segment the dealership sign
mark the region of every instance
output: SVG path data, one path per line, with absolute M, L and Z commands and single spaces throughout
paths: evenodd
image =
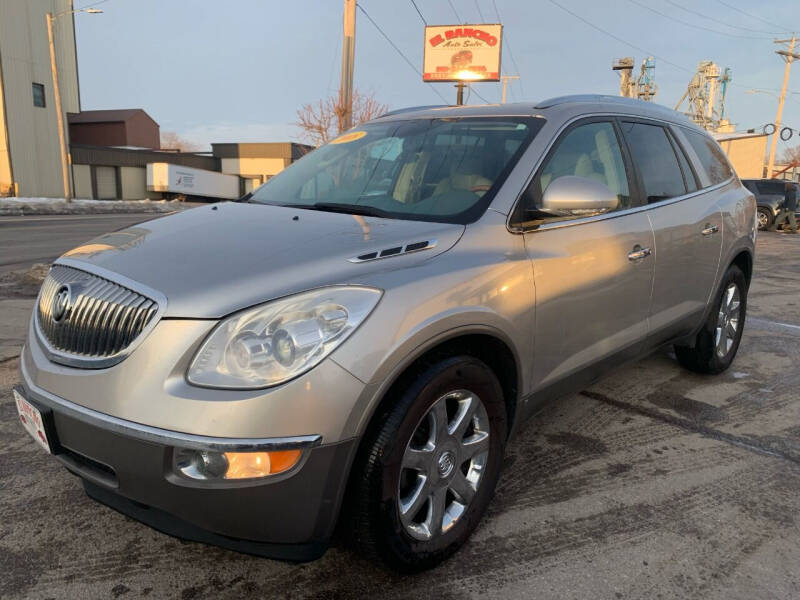
M 499 81 L 502 31 L 502 24 L 487 24 L 485 25 L 429 26 L 425 27 L 425 39 L 423 81 L 434 82 L 482 80 L 483 81 Z

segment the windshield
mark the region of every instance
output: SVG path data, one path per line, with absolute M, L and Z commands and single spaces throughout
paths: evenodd
M 526 117 L 459 118 L 375 122 L 357 127 L 314 151 L 271 179 L 253 193 L 250 202 L 357 213 L 393 218 L 459 223 L 469 223 L 480 217 L 522 153 L 543 123 L 543 119 Z

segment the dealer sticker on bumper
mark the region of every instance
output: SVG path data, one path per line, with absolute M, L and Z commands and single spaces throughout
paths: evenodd
M 38 409 L 21 395 L 17 390 L 13 390 L 13 394 L 20 419 L 23 425 L 28 432 L 48 453 L 52 453 L 45 429 L 41 413 Z

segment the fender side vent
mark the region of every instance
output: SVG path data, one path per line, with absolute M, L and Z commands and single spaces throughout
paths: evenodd
M 348 259 L 349 262 L 358 263 L 363 262 L 407 254 L 413 252 L 417 252 L 434 248 L 437 244 L 437 240 L 422 241 L 410 243 L 403 246 L 398 246 L 366 253 Z

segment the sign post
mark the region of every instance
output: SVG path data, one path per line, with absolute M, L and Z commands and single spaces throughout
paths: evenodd
M 423 80 L 427 82 L 457 82 L 457 104 L 463 104 L 463 89 L 469 82 L 478 81 L 500 82 L 500 73 L 502 30 L 502 24 L 483 24 L 481 25 L 441 25 L 425 27 L 425 41 L 423 67 Z

